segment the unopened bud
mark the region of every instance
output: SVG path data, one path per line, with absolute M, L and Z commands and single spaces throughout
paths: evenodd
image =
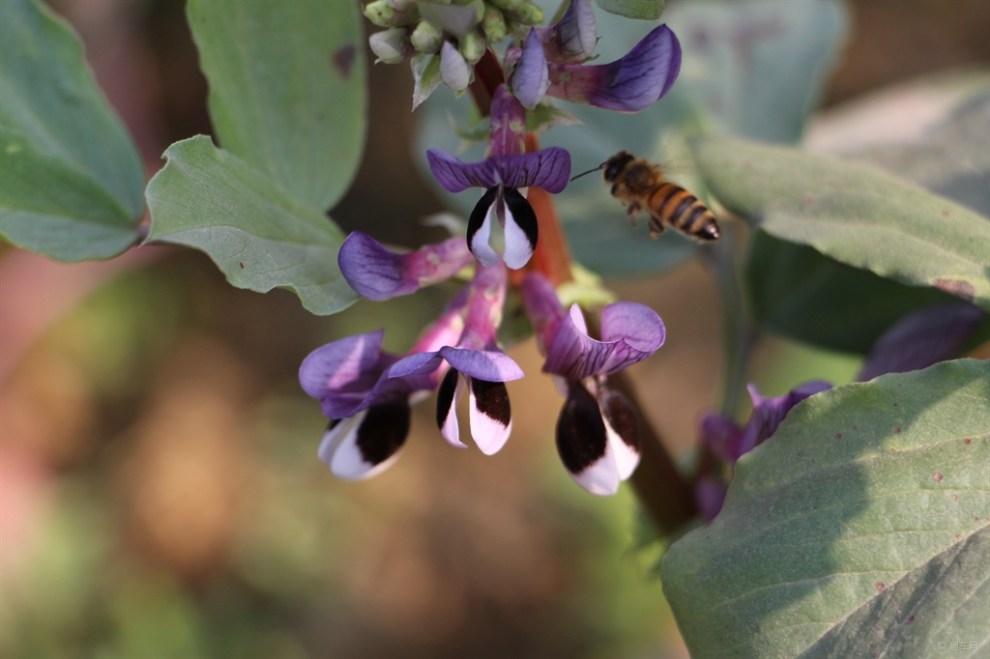
M 509 12 L 515 12 L 521 7 L 525 6 L 531 0 L 488 0 L 489 4 L 499 9 Z
M 434 53 L 441 49 L 443 42 L 442 32 L 436 27 L 423 19 L 412 32 L 410 38 L 412 45 L 418 52 L 429 53 Z
M 474 30 L 466 35 L 459 43 L 459 51 L 466 61 L 470 64 L 476 63 L 484 54 L 487 47 L 487 42 L 480 30 Z
M 391 64 L 402 62 L 413 51 L 406 28 L 399 27 L 374 33 L 369 37 L 369 46 L 380 62 Z
M 505 19 L 503 12 L 493 6 L 487 5 L 482 21 L 482 28 L 489 42 L 494 44 L 502 40 L 506 35 L 507 31 Z
M 450 42 L 444 42 L 441 51 L 440 72 L 443 82 L 454 91 L 462 91 L 467 88 L 471 78 L 471 70 L 464 58 Z
M 533 26 L 541 24 L 544 19 L 544 14 L 542 9 L 538 6 L 530 4 L 525 4 L 512 13 L 517 22 L 527 26 Z
M 419 15 L 415 0 L 375 0 L 364 6 L 363 11 L 366 18 L 375 25 L 382 27 L 396 27 L 413 24 Z

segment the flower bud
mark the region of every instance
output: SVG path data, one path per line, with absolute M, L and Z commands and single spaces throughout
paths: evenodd
M 542 9 L 538 6 L 530 4 L 525 4 L 512 13 L 517 22 L 527 26 L 533 26 L 541 24 L 544 19 L 544 14 Z
M 487 42 L 480 30 L 475 30 L 464 36 L 459 45 L 459 51 L 464 58 L 469 64 L 473 64 L 480 60 L 484 53 L 487 47 Z
M 465 59 L 450 42 L 444 42 L 441 51 L 440 71 L 441 77 L 445 84 L 454 91 L 462 91 L 466 89 L 471 79 L 471 70 Z
M 418 10 L 414 0 L 374 0 L 363 8 L 364 15 L 370 22 L 380 27 L 397 27 L 412 24 L 418 17 Z
M 443 42 L 442 32 L 432 24 L 426 21 L 421 21 L 412 32 L 410 38 L 412 45 L 416 51 L 426 53 L 434 53 L 441 49 Z
M 391 64 L 402 62 L 413 50 L 409 38 L 407 28 L 399 27 L 374 33 L 369 38 L 369 46 L 380 62 Z
M 497 8 L 488 4 L 485 11 L 482 22 L 482 29 L 489 42 L 494 44 L 502 40 L 506 36 L 507 30 L 504 14 Z

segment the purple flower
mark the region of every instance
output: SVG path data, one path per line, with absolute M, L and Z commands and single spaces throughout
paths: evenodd
M 703 419 L 701 428 L 702 442 L 717 456 L 728 463 L 735 463 L 740 457 L 771 437 L 792 408 L 805 399 L 817 393 L 830 389 L 832 385 L 826 381 L 815 380 L 799 385 L 783 396 L 775 397 L 763 397 L 752 383 L 747 387 L 752 401 L 753 409 L 749 419 L 744 427 L 740 427 L 728 418 L 716 413 L 709 414 Z
M 532 30 L 521 48 L 509 52 L 507 59 L 516 66 L 510 79 L 514 94 L 530 109 L 540 102 L 545 94 L 571 101 L 617 111 L 634 112 L 644 109 L 664 96 L 672 86 L 680 70 L 681 52 L 677 38 L 666 25 L 657 26 L 625 55 L 612 63 L 597 65 L 582 64 L 589 57 L 588 44 L 593 44 L 593 20 L 582 14 L 590 9 L 584 8 L 579 11 L 575 8 L 567 22 L 546 30 Z
M 472 438 L 483 453 L 490 455 L 500 450 L 511 433 L 511 410 L 505 382 L 523 378 L 523 372 L 517 363 L 496 347 L 496 331 L 500 321 L 506 283 L 505 269 L 499 264 L 489 268 L 479 268 L 472 283 L 463 332 L 455 343 L 410 355 L 392 365 L 389 372 L 391 378 L 413 377 L 436 371 L 443 363 L 450 367 L 440 384 L 437 405 L 437 422 L 443 436 L 452 445 L 463 448 L 456 413 L 456 406 L 466 388 L 469 392 L 470 426 Z
M 453 238 L 403 254 L 394 253 L 377 241 L 361 231 L 353 231 L 344 242 L 338 254 L 338 263 L 342 274 L 352 288 L 366 298 L 373 300 L 383 300 L 412 293 L 423 287 L 446 280 L 473 261 L 473 257 L 462 238 Z
M 536 186 L 553 193 L 561 192 L 566 186 L 570 175 L 570 155 L 563 149 L 552 147 L 531 153 L 496 155 L 475 163 L 464 163 L 454 156 L 435 149 L 427 150 L 427 157 L 432 173 L 440 185 L 453 194 L 471 187 L 483 187 L 485 191 L 470 216 L 467 233 L 467 242 L 471 251 L 482 264 L 490 267 L 503 259 L 508 268 L 519 269 L 526 265 L 532 254 L 538 238 L 538 223 L 533 209 L 517 188 Z M 503 228 L 505 249 L 501 259 L 490 243 L 495 224 Z
M 879 338 L 872 348 L 856 380 L 865 381 L 886 373 L 911 371 L 924 368 L 953 356 L 986 318 L 982 310 L 971 304 L 954 302 L 926 308 L 908 314 L 893 325 Z
M 608 387 L 606 377 L 653 354 L 664 343 L 665 329 L 660 317 L 651 309 L 637 303 L 621 302 L 607 306 L 602 313 L 602 340 L 596 340 L 589 336 L 583 315 L 576 305 L 565 312 L 549 282 L 540 275 L 529 274 L 522 284 L 523 301 L 547 359 L 542 370 L 560 377 L 567 399 L 558 419 L 556 438 L 559 455 L 568 471 L 578 484 L 590 492 L 601 495 L 614 494 L 622 481 L 631 475 L 639 461 L 639 434 L 638 419 L 631 403 L 620 393 Z
M 443 371 L 409 374 L 404 377 L 394 377 L 390 370 L 402 357 L 381 350 L 384 331 L 379 330 L 337 340 L 314 350 L 303 361 L 299 370 L 300 385 L 307 394 L 320 401 L 323 414 L 331 420 L 317 453 L 335 476 L 347 479 L 363 479 L 379 473 L 393 463 L 408 434 L 411 402 L 423 393 L 436 388 Z M 467 297 L 464 293 L 455 298 L 419 341 L 413 352 L 431 351 L 456 340 L 464 328 L 463 313 Z

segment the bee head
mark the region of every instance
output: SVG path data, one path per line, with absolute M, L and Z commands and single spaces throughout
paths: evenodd
M 611 183 L 615 181 L 626 167 L 631 162 L 636 158 L 633 155 L 625 151 L 622 151 L 612 157 L 603 164 L 604 170 L 604 180 Z

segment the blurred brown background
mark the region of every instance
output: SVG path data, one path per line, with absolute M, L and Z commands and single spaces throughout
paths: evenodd
M 385 325 L 401 316 L 410 335 L 389 331 L 386 347 L 402 351 L 449 291 L 432 291 L 390 305 L 360 304 L 339 317 L 313 318 L 286 292 L 259 295 L 231 288 L 206 257 L 189 250 L 147 246 L 107 263 L 62 265 L 4 246 L 0 256 L 0 651 L 10 657 L 660 657 L 684 655 L 657 582 L 651 575 L 656 549 L 636 550 L 636 510 L 630 495 L 598 499 L 576 488 L 558 464 L 551 435 L 561 400 L 546 378 L 531 377 L 509 386 L 516 412 L 514 437 L 497 457 L 450 449 L 435 432 L 430 404 L 417 407 L 413 434 L 396 467 L 365 483 L 334 480 L 314 455 L 324 424 L 317 405 L 299 392 L 295 372 L 304 354 L 332 338 Z M 62 0 L 52 4 L 80 30 L 98 79 L 132 131 L 153 174 L 168 143 L 211 128 L 205 110 L 206 88 L 184 20 L 183 3 L 167 0 Z M 980 0 L 861 0 L 851 3 L 853 33 L 826 95 L 830 106 L 887 84 L 954 66 L 990 63 L 990 3 Z M 651 417 L 674 451 L 683 452 L 694 442 L 696 422 L 717 396 L 721 337 L 712 287 L 702 269 L 692 262 L 657 280 L 617 282 L 619 296 L 651 304 L 668 323 L 669 342 L 656 357 L 632 370 L 642 391 L 652 398 Z M 346 228 L 359 225 L 384 240 L 413 245 L 425 240 L 417 219 L 441 208 L 414 171 L 408 154 L 413 118 L 406 110 L 411 87 L 405 67 L 372 66 L 371 119 L 367 153 L 355 186 L 332 215 Z M 540 361 L 530 341 L 512 351 L 528 372 L 538 372 Z M 793 348 L 770 343 L 760 353 L 765 360 Z

